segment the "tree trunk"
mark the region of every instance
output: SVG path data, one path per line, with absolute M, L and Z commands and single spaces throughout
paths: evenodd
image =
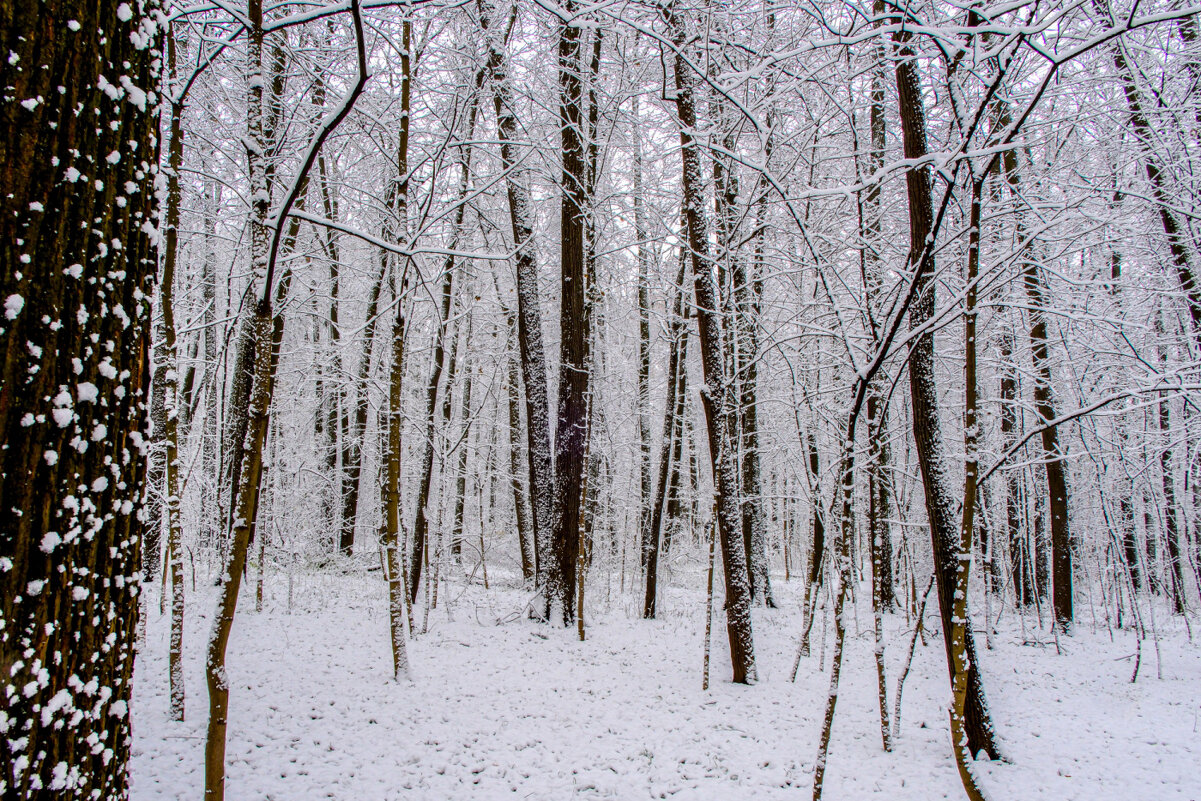
M 639 528 L 641 539 L 640 557 L 645 568 L 651 535 L 650 530 L 654 487 L 652 483 L 650 409 L 650 367 L 651 355 L 649 283 L 650 247 L 648 241 L 645 202 L 643 195 L 641 124 L 639 116 L 639 98 L 636 94 L 631 101 L 634 120 L 631 130 L 633 145 L 634 238 L 637 243 L 637 295 L 639 330 L 637 393 L 637 410 L 639 425 L 640 480 L 640 501 Z
M 419 485 L 413 532 L 408 559 L 408 567 L 410 603 L 416 603 L 421 584 L 423 560 L 429 529 L 429 516 L 426 508 L 431 494 L 434 459 L 435 438 L 437 434 L 437 405 L 438 389 L 443 372 L 447 373 L 443 398 L 442 422 L 444 427 L 449 422 L 450 404 L 449 395 L 453 380 L 454 368 L 457 352 L 457 338 L 452 341 L 452 346 L 448 353 L 445 344 L 452 306 L 453 290 L 453 271 L 447 271 L 443 277 L 440 316 L 435 336 L 432 372 L 426 391 L 426 432 L 422 446 L 421 476 Z
M 161 39 L 150 36 L 161 11 L 155 2 L 140 6 L 126 19 L 114 3 L 0 3 L 0 33 L 9 52 L 0 63 L 5 99 L 0 106 L 0 292 L 6 310 L 0 320 L 0 434 L 0 505 L 5 510 L 0 549 L 3 578 L 0 582 L 0 659 L 6 684 L 23 690 L 6 692 L 0 710 L 7 727 L 0 741 L 0 796 L 24 799 L 126 799 L 130 740 L 129 705 L 144 528 L 135 522 L 143 504 L 145 394 L 148 390 L 148 304 L 157 260 L 153 176 L 158 159 L 156 106 L 107 95 L 97 85 L 100 75 L 127 76 L 135 87 L 158 87 Z M 67 33 L 66 19 L 78 20 L 80 29 Z M 77 170 L 83 175 L 76 183 L 62 177 Z M 83 688 L 106 688 L 100 697 Z
M 535 556 L 528 495 L 524 478 L 527 474 L 526 456 L 522 442 L 522 424 L 520 404 L 520 389 L 519 357 L 514 353 L 508 359 L 506 386 L 508 398 L 508 407 L 511 484 L 523 577 L 524 582 L 532 582 L 535 577 Z M 516 322 L 511 312 L 506 312 L 510 331 L 515 338 Z
M 401 442 L 403 409 L 404 342 L 408 333 L 402 305 L 399 301 L 392 333 L 392 364 L 389 383 L 386 465 L 386 477 L 384 485 L 385 533 L 382 544 L 386 559 L 389 605 L 389 625 L 394 681 L 409 677 L 409 668 L 405 627 L 406 603 L 403 571 L 400 562 L 399 546 Z M 407 19 L 404 23 L 404 37 L 408 46 L 410 24 Z M 403 297 L 407 287 L 402 285 L 398 298 Z
M 1181 534 L 1177 516 L 1177 503 L 1175 490 L 1173 449 L 1171 445 L 1170 402 L 1162 396 L 1158 403 L 1158 424 L 1163 445 L 1159 455 L 1163 501 L 1162 513 L 1164 521 L 1163 531 L 1169 566 L 1169 596 L 1176 614 L 1184 614 L 1184 584 L 1181 541 Z M 1166 334 L 1162 310 L 1157 310 L 1155 329 L 1161 343 L 1157 348 L 1161 373 L 1166 374 L 1168 362 L 1166 348 L 1162 343 Z
M 1195 257 L 1185 239 L 1185 227 L 1174 208 L 1176 198 L 1161 164 L 1154 153 L 1148 150 L 1141 155 L 1145 172 L 1166 238 L 1172 263 L 1189 312 L 1194 341 L 1201 349 L 1201 284 L 1198 280 L 1193 262 Z M 1118 39 L 1111 46 L 1112 60 L 1120 78 L 1133 132 L 1140 142 L 1148 142 L 1155 138 L 1151 123 L 1144 110 L 1136 80 L 1135 68 L 1129 63 L 1122 40 Z M 1112 26 L 1116 23 L 1107 0 L 1093 0 L 1094 11 Z
M 949 673 L 954 684 L 957 667 L 954 657 L 956 647 L 952 641 L 954 592 L 959 548 L 959 529 L 952 515 L 954 509 L 937 404 L 937 386 L 934 372 L 933 331 L 926 331 L 915 340 L 908 359 L 914 438 L 923 480 L 926 508 L 932 536 L 941 615 Z M 907 269 L 914 271 L 915 295 L 909 314 L 911 331 L 924 327 L 934 314 L 935 298 L 933 245 L 926 247 L 933 228 L 932 186 L 929 172 L 924 168 L 906 172 L 910 219 L 910 248 Z M 916 60 L 911 48 L 906 45 L 908 33 L 896 33 L 893 38 L 899 47 L 896 74 L 905 158 L 918 160 L 927 154 L 926 121 Z M 965 630 L 963 647 L 968 659 L 964 721 L 969 753 L 975 755 L 982 751 L 993 760 L 999 755 L 981 681 L 971 628 Z
M 546 359 L 543 344 L 536 255 L 533 238 L 533 208 L 523 169 L 518 166 L 518 127 L 515 104 L 508 74 L 507 31 L 502 31 L 492 0 L 478 0 L 481 25 L 487 40 L 488 54 L 487 70 L 492 87 L 502 167 L 505 173 L 516 271 L 518 338 L 525 394 L 530 488 L 536 559 L 536 587 L 546 593 L 548 574 L 551 568 L 551 537 L 556 525 L 553 519 L 554 477 L 552 457 Z M 516 14 L 515 6 L 510 13 L 509 29 Z
M 1006 493 L 1006 523 L 1008 534 L 1011 573 L 1016 602 L 1019 607 L 1028 606 L 1034 603 L 1034 590 L 1032 584 L 1032 569 L 1027 539 L 1021 526 L 1020 515 L 1021 500 L 1019 474 L 1015 469 L 1005 471 Z M 1000 382 L 1000 425 L 1003 451 L 1007 451 L 1017 440 L 1017 383 L 1013 360 L 1013 336 L 1007 331 L 1001 335 L 1000 358 L 1002 374 Z
M 254 318 L 255 367 L 243 468 L 239 485 L 233 495 L 237 499 L 230 553 L 222 578 L 215 619 L 206 652 L 206 673 L 209 696 L 209 715 L 205 752 L 205 801 L 222 801 L 224 794 L 226 736 L 228 720 L 229 684 L 225 658 L 251 539 L 251 531 L 258 512 L 263 448 L 270 419 L 270 411 L 280 344 L 283 332 L 283 315 L 273 317 L 270 296 L 265 293 Z M 277 301 L 281 303 L 287 292 L 289 276 L 285 274 L 279 284 Z M 267 230 L 262 230 L 260 236 L 267 238 Z
M 164 368 L 161 399 L 156 389 L 155 400 L 162 403 L 162 420 L 164 424 L 166 488 L 165 492 L 166 526 L 168 533 L 167 556 L 172 587 L 171 622 L 169 658 L 170 713 L 173 720 L 183 721 L 185 708 L 182 644 L 185 603 L 181 546 L 178 450 L 179 442 L 177 376 L 178 365 L 174 308 L 174 291 L 175 271 L 178 255 L 178 235 L 181 195 L 179 174 L 183 157 L 182 103 L 172 102 L 169 106 L 169 129 L 167 183 L 167 201 L 162 282 L 159 293 L 161 305 L 163 338 L 161 354 Z M 168 70 L 174 76 L 176 68 L 176 43 L 173 30 L 168 32 Z M 158 557 L 158 543 L 154 542 L 155 562 Z M 154 531 L 161 531 L 161 523 L 154 522 Z
M 590 205 L 586 174 L 583 82 L 582 27 L 563 24 L 559 30 L 558 61 L 560 95 L 559 119 L 562 161 L 560 213 L 561 277 L 560 312 L 560 362 L 555 450 L 554 536 L 552 541 L 553 567 L 548 579 L 546 602 L 548 618 L 552 613 L 552 607 L 558 605 L 565 625 L 575 620 L 576 568 L 581 510 L 578 503 L 584 482 L 589 381 L 588 367 L 591 341 L 586 262 L 586 218 Z M 569 14 L 576 9 L 573 0 L 568 0 L 566 7 Z
M 793 675 L 794 682 L 800 657 L 810 655 L 810 634 L 817 605 L 822 573 L 822 565 L 825 554 L 825 535 L 824 516 L 820 496 L 820 457 L 817 447 L 814 431 L 811 427 L 805 438 L 808 456 L 809 491 L 812 507 L 812 540 L 810 554 L 810 562 L 802 608 L 802 630 L 801 641 L 798 648 L 798 662 L 794 664 Z
M 683 302 L 684 294 L 683 286 L 686 264 L 682 253 L 675 300 L 669 325 L 670 354 L 667 375 L 667 391 L 658 478 L 647 539 L 646 562 L 646 575 L 643 618 L 650 619 L 656 618 L 657 583 L 665 507 L 670 492 L 669 478 L 674 456 L 678 468 L 679 450 L 677 445 L 682 436 L 683 399 L 679 392 L 686 355 L 688 333 Z
M 353 545 L 362 477 L 363 440 L 366 434 L 368 412 L 367 387 L 371 370 L 371 356 L 379 314 L 379 300 L 388 272 L 390 260 L 387 252 L 381 252 L 378 271 L 369 291 L 365 320 L 362 333 L 363 350 L 353 390 L 351 408 L 347 411 L 348 428 L 343 439 L 342 463 L 345 475 L 343 486 L 341 519 L 343 528 L 339 535 L 340 544 L 348 544 L 348 550 L 353 549 Z
M 1047 425 L 1057 416 L 1053 389 L 1045 312 L 1047 291 L 1038 260 L 1031 254 L 1025 262 L 1022 277 L 1029 303 L 1031 353 L 1034 370 L 1034 397 L 1035 407 L 1044 427 L 1041 433 L 1048 493 L 1047 500 L 1051 533 L 1050 539 L 1053 605 L 1056 624 L 1062 633 L 1070 633 L 1073 622 L 1073 578 L 1071 537 L 1069 529 L 1069 506 L 1065 465 L 1059 444 L 1057 426 Z M 1016 151 L 1011 149 L 1004 153 L 1001 162 L 1016 203 L 1023 203 Z M 1019 213 L 1018 231 L 1022 248 L 1027 251 L 1034 246 L 1025 235 L 1024 215 Z
M 751 592 L 746 554 L 740 524 L 737 469 L 729 444 L 731 401 L 725 367 L 724 342 L 720 326 L 720 307 L 713 276 L 704 206 L 704 191 L 699 149 L 694 137 L 698 125 L 695 107 L 696 79 L 686 56 L 687 28 L 672 3 L 663 11 L 677 52 L 674 66 L 676 89 L 676 110 L 680 127 L 683 199 L 693 276 L 704 380 L 702 395 L 708 433 L 711 466 L 717 496 L 716 515 L 720 535 L 726 586 L 727 626 L 734 683 L 753 683 L 756 679 L 751 612 Z
M 888 469 L 889 460 L 886 388 L 890 383 L 886 374 L 880 374 L 868 388 L 867 407 L 869 450 L 867 462 L 869 510 L 868 519 L 875 587 L 881 608 L 892 609 L 896 603 L 893 582 L 891 529 L 889 522 L 891 503 Z M 887 268 L 881 258 L 883 217 L 880 184 L 873 180 L 864 196 L 864 244 L 863 277 L 866 298 L 874 341 L 879 339 L 878 316 L 881 307 Z M 883 168 L 886 148 L 886 119 L 885 115 L 887 55 L 882 37 L 873 41 L 873 65 L 871 70 L 870 147 L 867 163 L 868 180 Z M 874 14 L 884 15 L 885 7 L 883 0 L 875 0 Z
M 462 428 L 455 481 L 456 482 L 452 532 L 450 546 L 451 554 L 457 563 L 461 563 L 462 540 L 464 528 L 466 481 L 472 419 L 471 402 L 474 367 L 472 355 L 472 317 L 469 311 L 465 339 L 465 360 L 463 372 L 463 388 L 460 409 L 460 417 Z
M 201 288 L 203 304 L 202 321 L 204 327 L 205 403 L 204 419 L 201 431 L 201 466 L 200 473 L 203 477 L 200 490 L 201 503 L 199 543 L 202 550 L 215 549 L 219 536 L 220 522 L 218 482 L 220 478 L 220 458 L 218 453 L 219 397 L 224 382 L 218 378 L 217 347 L 218 336 L 217 321 L 216 265 L 216 210 L 219 206 L 221 185 L 214 181 L 206 180 L 203 213 L 205 245 L 201 276 Z

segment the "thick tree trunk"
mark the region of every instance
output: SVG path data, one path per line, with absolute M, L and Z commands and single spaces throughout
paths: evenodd
M 585 259 L 586 219 L 590 205 L 586 172 L 583 83 L 582 28 L 565 24 L 560 28 L 558 54 L 560 98 L 559 119 L 562 163 L 560 212 L 561 282 L 560 305 L 560 362 L 555 450 L 554 536 L 552 541 L 553 565 L 547 587 L 547 616 L 552 615 L 552 607 L 558 605 L 565 624 L 574 621 L 581 495 L 585 470 L 589 376 L 588 369 L 591 347 L 588 278 Z M 566 8 L 570 14 L 575 8 L 573 0 L 568 0 Z
M 941 615 L 949 672 L 954 684 L 957 667 L 954 657 L 956 647 L 952 640 L 954 594 L 960 537 L 956 522 L 937 403 L 937 387 L 934 370 L 934 332 L 926 331 L 915 340 L 908 360 L 914 439 L 923 478 L 926 508 L 932 536 Z M 933 249 L 926 246 L 933 227 L 931 174 L 924 168 L 910 170 L 906 176 L 910 217 L 910 249 L 907 269 L 914 271 L 915 295 L 909 314 L 911 331 L 924 327 L 932 318 L 935 307 L 934 262 Z M 912 50 L 905 45 L 907 34 L 894 34 L 899 49 L 896 74 L 905 158 L 918 160 L 927 154 L 926 121 L 916 60 Z M 968 672 L 965 683 L 964 725 L 969 753 L 975 755 L 982 751 L 993 760 L 999 755 L 979 673 L 971 628 L 966 628 L 962 648 L 967 657 Z
M 0 293 L 6 309 L 0 320 L 0 505 L 2 509 L 0 604 L 0 659 L 6 685 L 22 689 L 5 693 L 0 708 L 6 729 L 0 740 L 0 796 L 32 800 L 126 798 L 130 741 L 129 707 L 144 530 L 135 522 L 143 502 L 145 405 L 148 388 L 148 303 L 157 261 L 153 177 L 157 162 L 157 109 L 126 96 L 109 97 L 97 86 L 99 76 L 127 76 L 134 87 L 157 90 L 161 39 L 150 37 L 161 9 L 151 2 L 126 15 L 115 1 L 87 4 L 48 2 L 0 4 L 0 34 L 9 52 L 0 63 L 0 85 L 6 87 L 0 117 Z M 67 33 L 66 19 L 78 20 L 80 29 Z M 77 170 L 82 174 L 77 183 L 62 179 Z M 90 688 L 112 690 L 97 697 Z

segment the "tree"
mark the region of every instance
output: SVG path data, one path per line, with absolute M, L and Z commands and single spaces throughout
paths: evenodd
M 157 169 L 157 93 L 161 42 L 158 4 L 51 2 L 0 6 L 0 27 L 8 54 L 0 67 L 0 146 L 3 219 L 0 223 L 0 285 L 4 306 L 0 337 L 5 355 L 0 380 L 0 502 L 5 510 L 0 547 L 0 660 L 10 687 L 1 708 L 6 730 L 0 741 L 0 796 L 25 799 L 126 798 L 130 741 L 129 706 L 143 535 L 155 521 L 136 522 L 142 502 L 148 367 L 148 299 L 155 270 L 157 239 L 154 182 Z
M 558 60 L 560 92 L 559 123 L 562 159 L 560 213 L 561 294 L 560 299 L 560 356 L 557 421 L 555 439 L 555 488 L 553 512 L 552 570 L 548 578 L 546 599 L 548 619 L 555 604 L 559 607 L 565 624 L 574 620 L 581 504 L 586 466 L 591 322 L 588 272 L 585 258 L 587 217 L 591 208 L 585 156 L 586 139 L 582 27 L 565 22 L 560 26 Z M 569 15 L 576 10 L 573 0 L 568 0 L 564 10 Z
M 489 0 L 478 0 L 480 23 L 488 50 L 487 73 L 493 96 L 502 167 L 505 173 L 516 277 L 518 342 L 526 404 L 529 479 L 536 562 L 536 587 L 549 597 L 547 580 L 551 566 L 551 538 L 556 525 L 553 518 L 554 478 L 552 457 L 546 359 L 542 339 L 542 319 L 538 285 L 537 258 L 533 236 L 533 212 L 530 195 L 518 154 L 518 127 L 515 102 L 509 74 L 506 43 L 517 14 L 516 5 L 512 8 L 507 26 L 502 29 L 495 7 Z
M 931 176 L 925 168 L 910 168 L 906 173 L 910 222 L 909 270 L 913 271 L 913 303 L 909 310 L 910 331 L 919 331 L 908 358 L 913 435 L 921 469 L 927 514 L 930 526 L 949 672 L 954 680 L 957 669 L 952 640 L 955 575 L 959 560 L 960 533 L 952 515 L 953 506 L 937 402 L 937 381 L 934 371 L 934 332 L 923 329 L 932 319 L 935 307 L 934 263 L 931 246 L 934 223 Z M 926 117 L 916 57 L 906 34 L 893 34 L 899 51 L 895 69 L 905 157 L 918 160 L 927 154 Z M 964 714 L 968 751 L 974 756 L 982 751 L 994 760 L 999 754 L 983 690 L 971 628 L 965 629 L 963 647 L 967 666 Z
M 663 10 L 674 48 L 675 100 L 681 146 L 683 201 L 699 332 L 705 386 L 702 393 L 708 436 L 711 469 L 716 493 L 716 518 L 724 564 L 728 632 L 734 683 L 752 683 L 756 678 L 751 613 L 751 591 L 738 502 L 738 475 L 729 440 L 732 399 L 726 369 L 726 356 L 720 324 L 720 306 L 713 275 L 713 265 L 709 249 L 699 148 L 694 135 L 698 127 L 696 108 L 696 77 L 685 51 L 689 37 L 685 20 L 672 3 Z

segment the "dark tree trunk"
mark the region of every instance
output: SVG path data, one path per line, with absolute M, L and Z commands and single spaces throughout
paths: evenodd
M 1010 567 L 1016 602 L 1020 606 L 1028 606 L 1034 602 L 1030 556 L 1026 537 L 1020 522 L 1021 494 L 1017 471 L 1012 469 L 1005 472 L 1006 497 L 1006 525 L 1008 536 L 1010 559 Z M 1000 384 L 1000 424 L 1002 439 L 1002 448 L 1007 451 L 1016 442 L 1017 432 L 1016 414 L 1017 394 L 1017 383 L 1013 363 L 1013 343 L 1011 334 L 1006 332 L 1001 336 L 1000 347 L 1002 373 Z
M 887 375 L 878 375 L 868 388 L 866 404 L 869 444 L 867 464 L 869 509 L 868 513 L 872 558 L 880 604 L 883 609 L 891 609 L 896 604 L 893 579 L 891 528 L 888 522 L 891 509 L 891 496 L 888 475 L 889 451 L 887 439 L 887 401 L 883 394 L 889 383 Z M 881 256 L 883 219 L 880 184 L 873 182 L 865 193 L 863 214 L 865 239 L 862 265 L 866 299 L 874 340 L 880 337 L 878 313 L 881 309 L 886 267 Z M 877 38 L 873 46 L 874 63 L 871 70 L 870 115 L 869 120 L 871 144 L 867 162 L 867 176 L 875 175 L 884 165 L 886 142 L 886 120 L 885 111 L 887 71 L 887 55 L 883 39 Z M 885 8 L 883 0 L 876 0 L 873 7 L 876 15 L 883 15 Z
M 1162 397 L 1158 404 L 1158 423 L 1162 441 L 1164 445 L 1159 454 L 1163 500 L 1164 537 L 1169 565 L 1169 594 L 1175 614 L 1184 614 L 1184 584 L 1180 527 L 1178 522 L 1175 486 L 1173 451 L 1171 444 L 1170 421 L 1170 402 Z M 1161 343 L 1157 349 L 1161 371 L 1168 370 L 1166 349 Z M 1157 311 L 1156 331 L 1162 343 L 1165 333 L 1162 311 Z
M 465 354 L 463 374 L 463 387 L 460 405 L 460 419 L 462 428 L 455 479 L 455 494 L 452 531 L 450 546 L 451 555 L 458 564 L 462 561 L 462 540 L 464 529 L 464 522 L 467 469 L 470 446 L 470 431 L 472 419 L 471 404 L 474 366 L 471 347 L 472 319 L 469 313 L 465 341 Z
M 529 500 L 524 477 L 527 473 L 522 431 L 520 374 L 517 354 L 513 354 L 508 360 L 506 383 L 509 419 L 511 484 L 523 577 L 526 582 L 531 582 L 535 577 L 535 560 L 533 536 L 530 514 Z M 508 313 L 510 331 L 515 338 L 516 320 Z
M 651 357 L 649 282 L 650 247 L 647 241 L 647 229 L 645 203 L 643 193 L 642 160 L 638 96 L 634 95 L 632 111 L 635 120 L 631 132 L 634 145 L 633 175 L 635 240 L 638 244 L 637 294 L 639 329 L 637 408 L 639 424 L 640 478 L 640 503 L 639 528 L 641 540 L 641 558 L 644 568 L 648 552 L 654 488 L 651 473 L 651 434 L 649 402 L 650 363 Z
M 430 379 L 426 391 L 426 431 L 422 446 L 421 478 L 419 484 L 413 531 L 408 558 L 409 593 L 410 603 L 415 603 L 418 597 L 429 528 L 429 517 L 427 509 L 431 493 L 434 462 L 435 440 L 437 433 L 437 397 L 443 371 L 447 374 L 443 395 L 442 414 L 443 428 L 448 423 L 451 411 L 450 395 L 457 355 L 457 336 L 448 352 L 445 347 L 452 304 L 452 272 L 447 271 L 443 279 L 439 324 L 435 334 L 433 365 Z
M 914 439 L 922 474 L 926 507 L 932 538 L 943 632 L 949 672 L 953 680 L 956 668 L 953 657 L 952 614 L 960 532 L 954 516 L 955 504 L 948 477 L 937 400 L 937 386 L 934 369 L 934 332 L 927 331 L 916 338 L 908 360 Z M 933 208 L 931 178 L 926 168 L 909 170 L 906 175 L 910 220 L 910 248 L 907 269 L 914 271 L 915 293 L 909 312 L 911 330 L 923 328 L 934 315 L 935 299 L 933 244 L 926 246 L 933 229 Z M 927 154 L 926 119 L 915 55 L 907 45 L 908 33 L 893 34 L 899 47 L 896 74 L 905 158 L 918 160 Z M 968 670 L 964 716 L 969 753 L 975 755 L 982 751 L 995 760 L 999 755 L 983 689 L 970 626 L 964 631 Z
M 555 451 L 554 533 L 552 543 L 553 563 L 546 600 L 548 616 L 553 605 L 560 606 L 564 624 L 575 620 L 575 596 L 582 489 L 584 480 L 589 386 L 590 323 L 587 268 L 585 256 L 587 214 L 590 206 L 585 157 L 585 132 L 583 84 L 582 27 L 564 24 L 559 31 L 558 60 L 560 96 L 559 119 L 562 166 L 560 211 L 561 281 L 560 308 L 560 363 Z M 568 0 L 566 9 L 570 13 L 576 9 L 572 0 Z
M 370 288 L 363 332 L 363 350 L 353 390 L 351 408 L 347 413 L 348 429 L 343 439 L 342 461 L 345 477 L 343 485 L 340 544 L 348 554 L 352 552 L 362 477 L 363 441 L 366 433 L 368 412 L 367 389 L 371 367 L 371 356 L 379 314 L 379 301 L 389 268 L 389 256 L 381 252 L 378 272 Z
M 96 86 L 99 76 L 127 75 L 136 87 L 157 87 L 160 41 L 141 39 L 160 11 L 153 2 L 123 20 L 115 1 L 85 4 L 52 1 L 0 4 L 0 33 L 10 54 L 0 62 L 0 81 L 7 95 L 0 107 L 0 295 L 4 300 L 0 345 L 4 353 L 0 377 L 0 505 L 5 510 L 0 555 L 5 571 L 0 586 L 0 657 L 5 683 L 24 690 L 6 693 L 0 707 L 7 724 L 0 745 L 0 796 L 24 799 L 125 799 L 130 742 L 129 705 L 143 532 L 136 522 L 143 498 L 144 460 L 140 457 L 148 384 L 148 304 L 157 256 L 149 228 L 155 221 L 153 177 L 157 158 L 157 110 L 127 97 L 109 97 Z M 111 688 L 112 694 L 97 697 L 84 687 Z M 72 168 L 83 174 L 74 184 L 62 178 Z M 66 33 L 67 18 L 80 21 L 79 31 Z M 113 348 L 93 348 L 92 341 L 112 342 Z M 30 108 L 24 97 L 42 101 Z

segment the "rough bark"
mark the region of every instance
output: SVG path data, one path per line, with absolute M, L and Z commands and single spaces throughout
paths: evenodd
M 156 91 L 160 40 L 152 32 L 160 8 L 149 2 L 125 19 L 114 1 L 83 4 L 53 1 L 0 4 L 0 32 L 7 54 L 0 64 L 0 165 L 0 296 L 5 306 L 0 322 L 0 434 L 0 504 L 5 510 L 0 528 L 0 660 L 7 684 L 24 690 L 5 694 L 0 706 L 6 729 L 0 740 L 0 797 L 27 799 L 126 798 L 130 736 L 128 713 L 143 532 L 136 519 L 143 501 L 145 392 L 148 388 L 148 303 L 157 260 L 153 177 L 157 162 L 157 112 L 138 92 Z M 127 76 L 131 85 L 112 98 L 96 85 L 100 75 Z M 95 685 L 112 691 L 99 697 L 84 689 Z M 67 33 L 65 19 L 79 20 L 79 30 Z M 93 347 L 92 342 L 112 342 L 112 349 Z M 79 181 L 62 178 L 80 172 Z
M 589 206 L 585 153 L 582 38 L 583 28 L 565 24 L 559 30 L 558 59 L 560 98 L 559 119 L 562 166 L 560 182 L 560 359 L 555 444 L 555 487 L 553 513 L 552 570 L 548 577 L 546 602 L 548 617 L 558 605 L 565 624 L 574 621 L 579 528 L 582 511 L 579 505 L 586 466 L 587 407 L 590 378 L 588 369 L 591 346 L 587 267 L 585 258 L 586 222 Z M 565 8 L 570 13 L 576 9 L 573 1 L 569 0 Z
M 914 440 L 923 479 L 925 502 L 932 537 L 940 607 L 949 674 L 954 682 L 957 668 L 952 640 L 954 591 L 959 548 L 959 530 L 956 522 L 937 403 L 937 387 L 934 370 L 933 333 L 928 330 L 915 339 L 908 361 Z M 910 220 L 910 249 L 907 269 L 914 272 L 915 296 L 909 310 L 910 330 L 922 328 L 932 318 L 935 308 L 934 259 L 932 250 L 925 247 L 933 229 L 932 181 L 927 169 L 910 169 L 906 175 Z M 893 39 L 899 46 L 896 76 L 905 158 L 918 159 L 927 154 L 926 121 L 916 60 L 907 44 L 908 34 L 898 32 Z M 964 650 L 968 659 L 964 720 L 969 752 L 974 755 L 982 751 L 991 759 L 999 755 L 983 689 L 970 626 L 964 633 Z

